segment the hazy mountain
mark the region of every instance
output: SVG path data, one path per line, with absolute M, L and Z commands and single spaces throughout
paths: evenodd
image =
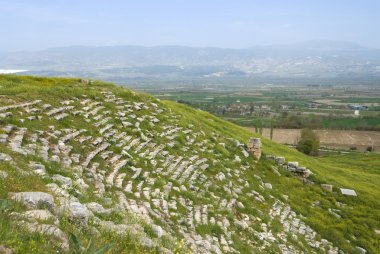
M 41 51 L 5 53 L 0 55 L 0 69 L 26 69 L 38 74 L 49 75 L 76 76 L 80 75 L 101 78 L 108 78 L 165 77 L 264 77 L 285 78 L 351 78 L 363 77 L 367 78 L 380 77 L 380 49 L 369 49 L 353 43 L 347 42 L 317 41 L 310 41 L 291 45 L 258 46 L 242 49 L 232 49 L 208 47 L 202 48 L 196 48 L 181 46 L 159 46 L 153 47 L 131 46 L 105 46 L 101 47 L 75 46 L 49 49 Z

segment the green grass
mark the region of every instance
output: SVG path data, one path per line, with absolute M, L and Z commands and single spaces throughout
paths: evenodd
M 253 190 L 259 190 L 259 185 L 253 175 L 259 175 L 266 182 L 272 183 L 274 189 L 263 194 L 268 203 L 259 203 L 243 195 L 239 199 L 246 207 L 239 211 L 255 216 L 260 216 L 264 222 L 270 222 L 269 216 L 260 212 L 269 210 L 271 206 L 271 196 L 283 200 L 283 195 L 287 195 L 292 209 L 306 217 L 305 221 L 323 237 L 332 242 L 347 253 L 354 253 L 356 246 L 364 247 L 370 253 L 379 253 L 380 238 L 375 233 L 375 229 L 380 229 L 380 158 L 379 154 L 356 153 L 315 158 L 307 156 L 262 137 L 264 153 L 285 156 L 288 161 L 296 161 L 312 170 L 314 184 L 304 184 L 300 181 L 280 168 L 281 178 L 272 172 L 273 162 L 264 158 L 255 165 L 252 158 L 244 159 L 245 165 L 254 165 L 239 177 L 250 183 Z M 10 98 L 16 102 L 27 101 L 43 98 L 45 102 L 58 107 L 60 100 L 86 95 L 91 98 L 97 97 L 102 89 L 109 89 L 119 96 L 131 101 L 153 101 L 164 107 L 172 109 L 172 113 L 180 116 L 178 123 L 181 126 L 193 125 L 192 130 L 197 133 L 204 132 L 209 144 L 201 145 L 216 152 L 211 155 L 205 151 L 198 153 L 211 161 L 218 158 L 219 162 L 211 165 L 205 174 L 211 178 L 222 169 L 229 168 L 236 170 L 233 160 L 235 154 L 240 151 L 227 138 L 234 138 L 245 144 L 251 136 L 260 136 L 208 113 L 171 101 L 164 100 L 160 102 L 146 94 L 136 93 L 102 82 L 83 83 L 78 79 L 42 78 L 1 75 L 0 80 L 0 105 L 10 104 L 5 98 Z M 44 238 L 38 235 L 29 235 L 9 224 L 8 211 L 0 215 L 0 244 L 14 248 L 20 253 L 46 253 L 55 248 L 54 244 L 43 240 Z M 0 162 L 0 170 L 8 172 L 9 176 L 6 182 L 0 184 L 0 199 L 5 199 L 10 191 L 46 191 L 45 184 L 50 180 L 31 176 L 24 176 L 8 164 Z M 99 246 L 112 242 L 117 242 L 111 253 L 141 253 L 153 251 L 141 249 L 133 239 L 123 238 L 110 234 L 102 234 L 96 241 Z M 233 234 L 237 249 L 243 253 L 258 251 L 257 246 L 247 246 L 245 237 L 256 240 L 245 232 L 238 232 Z M 60 123 L 59 128 L 70 127 L 88 130 L 88 135 L 95 134 L 97 130 L 71 116 Z M 196 204 L 203 204 L 207 202 L 215 202 L 210 195 L 199 196 L 197 192 L 181 191 L 170 195 L 180 195 L 191 200 Z M 62 221 L 63 230 L 67 233 L 74 233 L 86 243 L 92 238 L 91 232 L 81 231 L 70 224 Z M 219 227 L 214 225 L 201 225 L 195 229 L 200 234 L 209 234 L 218 236 L 221 232 Z M 24 122 L 29 129 L 45 129 L 54 122 L 44 118 L 39 122 Z M 26 168 L 27 160 L 22 156 L 13 153 L 1 144 L 1 151 L 11 155 L 21 166 Z M 49 173 L 59 173 L 63 175 L 71 175 L 57 164 L 51 163 L 46 166 Z M 179 156 L 183 153 L 180 149 L 187 141 L 183 135 L 177 138 L 178 144 L 170 152 Z M 345 197 L 338 192 L 339 188 L 351 188 L 357 192 L 358 197 Z M 226 193 L 219 183 L 211 186 L 209 190 L 230 198 L 230 194 Z M 334 184 L 334 193 L 325 193 L 320 187 L 321 183 Z M 328 212 L 328 208 L 340 209 L 342 218 L 338 220 Z M 233 219 L 236 213 L 227 209 L 223 211 L 213 211 Z M 160 187 L 167 183 L 163 177 L 158 175 L 154 186 Z M 272 222 L 273 232 L 281 231 L 281 225 L 276 220 Z M 163 123 L 168 123 L 169 115 L 165 113 L 157 116 Z M 121 221 L 120 215 L 112 214 L 103 219 Z M 90 193 L 79 200 L 84 201 L 97 200 Z M 20 122 L 5 118 L 1 124 L 13 123 L 20 126 Z M 73 150 L 79 153 L 83 149 L 73 142 Z M 226 101 L 234 101 L 236 97 L 225 97 Z M 134 186 L 144 178 L 142 176 L 134 181 Z M 181 242 L 177 242 L 179 252 L 182 251 Z M 222 141 L 226 144 L 226 148 L 217 144 Z M 118 152 L 119 148 L 114 145 L 110 148 Z M 239 181 L 234 174 L 230 181 Z M 180 212 L 185 210 L 181 205 L 177 205 Z M 21 210 L 24 208 L 13 206 L 13 210 Z M 278 251 L 278 247 L 272 246 L 272 252 Z M 153 137 L 155 142 L 160 143 L 159 137 Z M 173 181 L 173 186 L 180 186 L 179 182 Z M 149 234 L 153 233 L 147 226 L 145 230 Z M 32 248 L 30 252 L 25 249 L 29 244 Z M 144 163 L 140 162 L 137 166 L 144 167 Z M 27 158 L 38 161 L 34 156 Z M 200 149 L 194 145 L 191 149 Z M 337 204 L 346 204 L 342 208 Z M 110 197 L 114 190 L 110 189 Z M 201 94 L 193 95 L 200 98 Z M 313 205 L 318 201 L 320 205 Z M 140 114 L 145 114 L 143 109 Z
M 332 129 L 365 129 L 376 128 L 376 130 L 380 128 L 380 118 L 376 117 L 366 118 L 361 118 L 363 117 L 359 118 L 337 118 L 329 119 L 327 118 L 323 119 L 323 128 Z
M 222 233 L 223 232 L 219 225 L 211 224 L 212 225 L 204 224 L 203 224 L 196 227 L 196 232 L 200 234 L 201 235 L 206 235 L 206 234 L 218 237 L 220 237 L 220 236 Z
M 380 229 L 380 187 L 380 158 L 379 154 L 363 153 L 355 153 L 330 157 L 318 158 L 307 156 L 297 151 L 263 138 L 264 153 L 285 156 L 288 161 L 296 161 L 312 170 L 316 184 L 312 185 L 305 185 L 293 177 L 279 177 L 271 173 L 268 168 L 267 181 L 272 183 L 278 195 L 283 194 L 288 195 L 293 209 L 307 217 L 309 222 L 317 232 L 321 232 L 323 237 L 337 243 L 348 252 L 354 251 L 354 246 L 364 246 L 370 253 L 378 253 L 380 236 L 375 234 L 374 229 Z M 253 134 L 238 126 L 220 119 L 205 112 L 189 108 L 171 101 L 163 101 L 167 106 L 182 114 L 184 118 L 190 121 L 200 122 L 200 128 L 205 129 L 212 128 L 227 136 L 232 136 L 244 143 L 252 136 L 259 136 L 259 134 Z M 358 193 L 358 198 L 345 197 L 337 193 L 327 194 L 322 191 L 319 185 L 321 183 L 329 183 L 338 188 L 352 188 Z M 337 207 L 337 201 L 348 205 L 342 209 L 344 215 L 340 222 L 326 212 L 327 207 Z M 311 208 L 313 202 L 320 201 L 326 207 Z M 264 160 L 258 165 L 263 169 L 268 162 Z M 347 238 L 351 240 L 351 244 L 346 243 Z
M 343 102 L 352 103 L 352 104 L 359 103 L 380 103 L 380 98 L 372 98 L 368 97 L 370 98 L 366 98 L 356 97 L 358 98 L 353 97 L 353 98 L 342 99 L 339 101 Z

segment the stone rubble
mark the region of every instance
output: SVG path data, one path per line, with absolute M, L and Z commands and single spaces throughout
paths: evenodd
M 55 206 L 53 196 L 47 193 L 41 192 L 19 192 L 17 193 L 9 193 L 9 198 L 17 202 L 19 202 L 26 206 L 29 209 L 35 209 L 46 208 L 49 210 L 53 210 Z
M 268 196 L 273 184 L 264 182 L 265 178 L 255 175 L 253 183 L 244 177 L 255 167 L 243 162 L 251 153 L 257 161 L 261 156 L 261 139 L 250 139 L 247 150 L 239 141 L 222 137 L 215 133 L 209 134 L 217 143 L 206 138 L 205 132 L 192 129 L 193 125 L 181 126 L 180 116 L 154 102 L 130 102 L 105 89 L 98 98 L 80 97 L 62 101 L 54 105 L 38 101 L 0 107 L 0 113 L 22 109 L 27 110 L 31 114 L 36 114 L 36 118 L 25 118 L 36 122 L 39 115 L 56 124 L 39 130 L 10 125 L 2 126 L 4 133 L 0 135 L 0 145 L 4 144 L 15 154 L 39 156 L 42 161 L 29 161 L 28 166 L 32 174 L 53 181 L 45 186 L 49 192 L 29 192 L 9 193 L 9 198 L 23 204 L 28 211 L 16 215 L 24 221 L 17 223 L 32 232 L 40 232 L 59 240 L 64 250 L 68 248 L 67 236 L 61 231 L 58 224 L 47 224 L 50 220 L 55 221 L 63 217 L 80 227 L 88 227 L 91 220 L 96 231 L 108 231 L 138 239 L 140 245 L 152 248 L 158 246 L 158 242 L 177 233 L 184 239 L 187 247 L 194 253 L 238 253 L 233 242 L 237 237 L 251 246 L 260 246 L 263 253 L 270 248 L 271 243 L 276 243 L 282 253 L 299 253 L 302 248 L 285 241 L 290 234 L 297 234 L 305 238 L 315 250 L 328 250 L 330 254 L 339 252 L 331 243 L 322 244 L 317 238 L 318 234 L 305 224 L 286 204 L 276 200 L 270 212 L 271 221 L 260 224 L 261 218 L 246 213 L 255 202 L 265 204 L 274 198 Z M 270 222 L 279 217 L 284 229 L 276 235 L 270 229 Z M 74 126 L 66 127 L 61 129 L 55 126 L 65 125 L 72 119 L 81 120 L 86 129 L 78 129 Z M 82 203 L 78 200 L 90 190 L 97 202 Z M 117 223 L 103 219 L 114 213 L 124 218 L 121 223 Z M 154 233 L 153 239 L 145 233 L 139 221 L 144 221 Z M 239 152 L 228 159 L 219 150 L 228 151 L 233 148 Z M 0 152 L 0 163 L 12 161 L 12 157 Z M 278 165 L 285 165 L 285 158 L 279 156 L 276 160 Z M 298 165 L 289 162 L 286 167 L 299 169 Z M 216 232 L 199 233 L 204 229 L 211 229 Z M 228 161 L 228 167 L 221 165 L 223 160 Z M 246 192 L 249 200 L 240 198 Z M 8 177 L 0 171 L 0 178 Z M 57 172 L 57 164 L 63 170 Z M 136 223 L 129 219 L 136 218 Z M 255 235 L 255 240 L 248 236 Z

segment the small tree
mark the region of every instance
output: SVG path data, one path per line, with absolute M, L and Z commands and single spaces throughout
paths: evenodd
M 262 135 L 263 131 L 263 126 L 262 121 L 260 118 L 258 121 L 258 133 Z
M 301 130 L 301 136 L 299 141 L 297 145 L 297 150 L 309 155 L 316 155 L 318 154 L 318 150 L 320 146 L 320 142 L 318 137 L 311 129 L 305 128 Z
M 275 121 L 272 117 L 271 121 L 270 130 L 270 139 L 273 140 L 273 133 L 274 123 Z

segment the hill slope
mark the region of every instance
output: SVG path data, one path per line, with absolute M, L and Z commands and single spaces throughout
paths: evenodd
M 0 247 L 12 249 L 19 253 L 49 253 L 53 251 L 67 251 L 81 253 L 81 247 L 91 243 L 95 249 L 111 247 L 110 253 L 172 253 L 194 252 L 199 253 L 359 253 L 357 246 L 375 254 L 379 246 L 379 235 L 374 231 L 380 228 L 379 202 L 376 197 L 380 195 L 379 187 L 380 177 L 379 159 L 373 155 L 361 154 L 372 169 L 363 168 L 358 158 L 349 157 L 317 159 L 307 157 L 284 146 L 263 139 L 264 153 L 284 156 L 291 161 L 298 161 L 313 171 L 312 182 L 304 184 L 291 174 L 264 157 L 258 162 L 246 154 L 243 145 L 252 134 L 241 128 L 210 115 L 170 101 L 160 101 L 150 96 L 99 82 L 88 82 L 77 79 L 40 78 L 6 75 L 0 77 L 0 200 Z M 346 197 L 339 194 L 336 187 L 355 188 L 359 197 Z M 334 193 L 324 192 L 318 183 L 334 183 Z

